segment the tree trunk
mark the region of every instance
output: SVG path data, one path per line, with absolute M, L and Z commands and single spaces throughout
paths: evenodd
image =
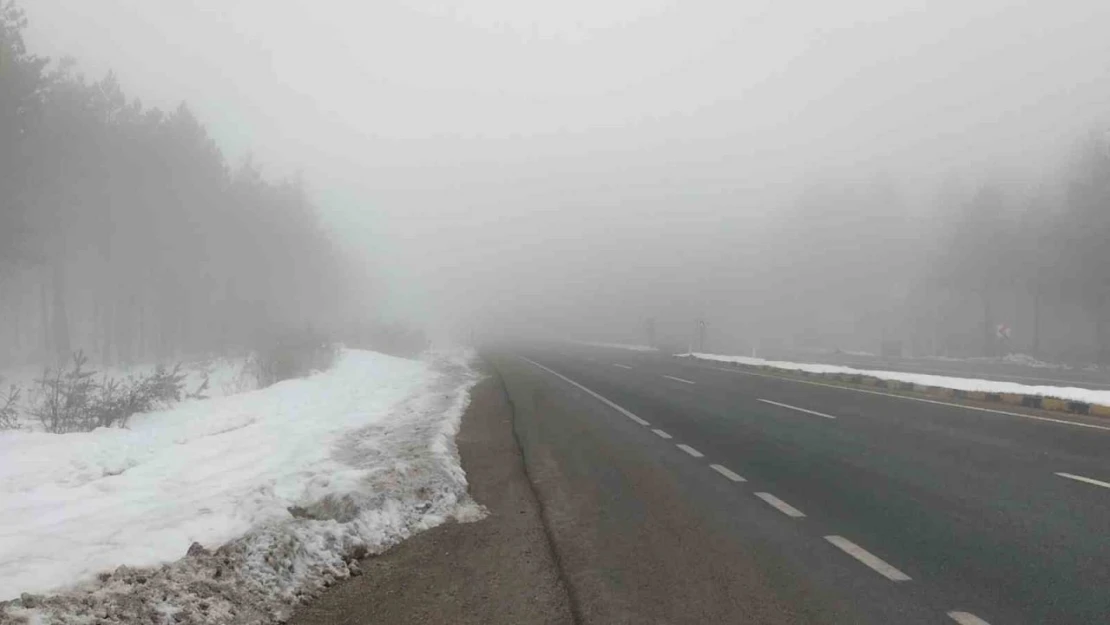
M 48 288 L 45 274 L 43 276 L 40 285 L 41 324 L 42 334 L 42 343 L 41 356 L 44 361 L 48 359 L 53 350 L 50 328 L 50 314 L 47 291 Z
M 18 332 L 11 339 L 7 339 L 5 330 L 15 324 L 7 319 L 8 313 L 19 311 L 12 305 L 18 303 L 18 298 L 14 296 L 5 296 L 5 287 L 2 273 L 0 273 L 0 306 L 4 306 L 0 313 L 0 367 L 10 363 L 5 363 L 2 354 L 6 353 L 14 357 L 18 350 L 16 345 L 4 345 L 8 342 L 15 343 L 18 339 Z M 7 302 L 12 302 L 12 304 L 4 305 Z
M 71 346 L 65 297 L 65 268 L 62 261 L 55 261 L 53 265 L 53 278 L 52 282 L 53 300 L 53 311 L 52 328 L 54 340 L 55 354 L 58 358 L 59 363 L 66 362 L 71 352 Z
M 993 322 L 993 318 L 990 299 L 988 291 L 985 288 L 981 293 L 983 308 L 983 355 L 987 357 L 991 357 L 995 355 L 995 346 Z
M 131 304 L 131 299 L 121 294 L 116 300 L 114 325 L 115 329 L 115 342 L 117 363 L 128 364 L 132 362 L 134 338 L 132 329 L 134 324 L 134 310 Z
M 114 365 L 113 352 L 115 329 L 115 321 L 117 304 L 114 293 L 103 306 L 103 316 L 101 326 L 101 330 L 103 334 L 102 361 L 105 365 Z
M 1095 316 L 1096 334 L 1096 340 L 1098 347 L 1098 351 L 1096 360 L 1099 365 L 1104 365 L 1108 364 L 1108 356 L 1110 356 L 1110 346 L 1107 342 L 1107 338 L 1105 330 L 1105 324 L 1104 311 L 1107 298 L 1107 293 L 1103 292 L 1099 296 L 1096 306 Z
M 22 280 L 18 280 L 16 286 L 19 293 L 19 297 L 13 297 L 9 298 L 11 306 L 11 321 L 13 332 L 14 332 L 12 341 L 15 352 L 21 358 L 23 354 L 24 339 L 22 331 L 23 298 L 25 285 Z
M 1041 352 L 1040 343 L 1041 307 L 1041 292 L 1039 286 L 1034 289 L 1033 321 L 1031 353 L 1034 357 L 1039 358 Z

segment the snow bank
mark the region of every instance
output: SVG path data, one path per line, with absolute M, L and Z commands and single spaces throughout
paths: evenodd
M 938 356 L 923 357 L 922 360 L 933 360 L 943 362 L 952 362 L 982 364 L 999 364 L 1018 365 L 1026 367 L 1042 369 L 1067 370 L 1072 369 L 1069 365 L 1042 361 L 1028 354 L 1016 353 L 1011 353 L 1001 357 L 979 357 L 961 358 Z
M 157 622 L 170 613 L 177 622 L 268 622 L 288 614 L 291 605 L 310 596 L 332 580 L 358 572 L 353 556 L 383 550 L 415 532 L 454 518 L 477 518 L 482 514 L 468 498 L 453 439 L 477 376 L 467 365 L 468 355 L 436 356 L 434 360 L 415 361 L 348 349 L 331 371 L 256 391 L 214 399 L 189 401 L 168 410 L 133 417 L 129 429 L 101 429 L 87 434 L 0 433 L 0 600 L 78 585 L 47 599 L 30 596 L 0 609 L 0 618 L 31 615 L 49 622 L 79 623 L 93 616 L 119 622 Z
M 783 361 L 771 361 L 757 358 L 700 353 L 680 355 L 704 360 L 806 372 L 818 374 L 857 374 L 881 379 L 957 390 L 1004 394 L 1035 395 L 1058 398 L 1063 400 L 1110 406 L 1110 390 L 1097 390 L 1074 387 L 1024 385 L 1016 383 L 969 378 L 877 370 L 862 369 L 836 365 L 799 363 Z

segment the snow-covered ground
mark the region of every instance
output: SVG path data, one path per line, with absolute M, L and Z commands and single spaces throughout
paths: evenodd
M 735 363 L 752 366 L 761 366 L 820 374 L 858 374 L 886 380 L 904 382 L 928 386 L 967 391 L 978 391 L 990 393 L 1036 395 L 1074 401 L 1110 406 L 1110 391 L 1074 387 L 1040 386 L 971 378 L 854 368 L 846 366 L 782 361 L 773 361 L 750 357 L 700 353 L 693 353 L 680 356 L 718 362 Z
M 953 362 L 983 364 L 1001 364 L 1018 365 L 1032 368 L 1065 370 L 1073 368 L 1068 365 L 1042 361 L 1028 354 L 1016 353 L 1011 353 L 1000 357 L 981 357 L 959 358 L 939 356 L 922 357 L 921 360 L 933 360 L 943 362 Z
M 333 579 L 358 572 L 352 556 L 383 550 L 413 533 L 452 518 L 477 519 L 482 513 L 467 497 L 465 476 L 458 461 L 454 437 L 477 375 L 469 366 L 469 354 L 437 355 L 412 361 L 364 351 L 345 350 L 332 370 L 254 391 L 181 403 L 168 410 L 133 417 L 127 429 L 102 429 L 89 433 L 57 435 L 23 431 L 0 432 L 0 602 L 28 593 L 55 594 L 0 606 L 0 618 L 33 617 L 39 622 L 80 623 L 94 616 L 117 622 L 268 622 L 288 613 L 293 604 L 311 595 Z M 184 557 L 194 543 L 207 548 Z

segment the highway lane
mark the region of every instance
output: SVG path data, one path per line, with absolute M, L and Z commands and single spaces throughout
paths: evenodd
M 650 424 L 650 428 L 623 418 L 655 445 L 625 445 L 623 430 L 609 431 L 617 446 L 640 452 L 642 462 L 655 463 L 661 446 L 683 444 L 697 454 L 676 447 L 678 453 L 712 471 L 691 479 L 726 482 L 745 494 L 736 504 L 698 497 L 689 506 L 701 517 L 736 514 L 728 505 L 761 506 L 784 522 L 802 522 L 817 529 L 796 542 L 824 542 L 825 550 L 792 544 L 775 548 L 785 559 L 780 568 L 857 610 L 887 612 L 854 616 L 853 622 L 937 622 L 934 615 L 965 611 L 994 623 L 1103 623 L 1110 608 L 1104 589 L 1110 581 L 1110 554 L 1104 532 L 1110 517 L 1110 490 L 1096 483 L 1110 479 L 1105 453 L 1110 431 L 1032 420 L 737 373 L 649 355 L 611 351 L 551 349 L 528 353 L 532 360 L 592 390 Z M 839 536 L 873 554 L 910 579 L 895 592 L 859 592 L 838 576 L 815 572 L 850 554 L 824 537 Z M 762 545 L 767 523 L 732 528 L 747 540 Z M 583 466 L 590 464 L 570 441 L 564 453 L 575 453 Z M 550 374 L 567 394 L 576 388 Z M 613 416 L 619 412 L 579 392 Z M 699 492 L 697 485 L 687 485 L 683 497 Z M 899 611 L 901 621 L 882 620 Z

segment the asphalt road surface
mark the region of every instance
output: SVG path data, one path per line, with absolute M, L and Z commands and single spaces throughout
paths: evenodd
M 1066 416 L 1054 422 L 740 372 L 709 364 L 617 350 L 560 346 L 506 351 L 491 358 L 512 404 L 514 425 L 578 623 L 833 623 L 1092 624 L 1110 621 L 1110 421 Z

